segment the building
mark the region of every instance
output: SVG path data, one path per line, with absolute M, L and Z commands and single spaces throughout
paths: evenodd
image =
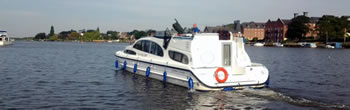
M 220 31 L 227 31 L 232 32 L 233 36 L 242 36 L 242 34 L 240 33 L 242 33 L 240 21 L 239 20 L 235 20 L 233 24 L 231 24 L 220 26 L 213 26 L 215 27 L 210 26 L 206 26 L 203 32 L 210 33 L 218 33 Z
M 119 35 L 121 39 L 125 39 L 129 38 L 128 32 L 123 32 L 119 33 L 121 35 Z
M 249 40 L 254 40 L 252 39 L 257 38 L 259 40 L 263 40 L 265 35 L 265 23 L 247 22 L 249 23 L 242 23 L 241 26 L 242 32 L 244 37 Z
M 286 40 L 286 35 L 288 27 L 288 24 L 292 21 L 290 20 L 285 19 L 283 20 L 279 18 L 275 21 L 268 20 L 265 25 L 265 34 L 264 38 L 265 42 L 283 42 L 281 41 Z
M 306 33 L 305 37 L 308 38 L 309 37 L 313 37 L 315 39 L 319 38 L 318 37 L 318 33 L 316 25 L 317 27 L 317 23 L 321 17 L 310 17 L 310 23 L 306 24 L 309 28 L 310 29 L 308 33 Z

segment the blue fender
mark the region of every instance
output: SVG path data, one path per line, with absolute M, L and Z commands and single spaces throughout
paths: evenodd
M 118 70 L 119 64 L 118 60 L 117 59 L 115 62 L 115 66 Z
M 268 76 L 268 78 L 266 82 L 265 82 L 267 89 L 269 86 L 270 82 L 270 78 L 269 77 L 271 76 Z
M 164 71 L 163 76 L 163 82 L 165 85 L 167 78 L 167 73 L 168 72 Z
M 149 68 L 151 67 L 147 67 L 146 72 L 146 77 L 148 78 L 150 74 L 151 69 Z
M 226 87 L 221 91 L 231 91 L 236 90 L 232 87 Z
M 127 63 L 128 62 L 124 61 L 123 70 L 126 70 Z
M 189 89 L 193 89 L 193 82 L 192 78 L 189 78 L 188 83 Z
M 133 72 L 136 73 L 137 71 L 137 64 L 134 64 L 134 67 Z

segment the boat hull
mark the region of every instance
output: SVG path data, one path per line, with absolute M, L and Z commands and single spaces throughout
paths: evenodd
M 157 80 L 162 81 L 165 83 L 169 83 L 180 86 L 196 90 L 202 91 L 223 90 L 234 90 L 248 88 L 262 88 L 267 86 L 269 81 L 268 78 L 264 81 L 259 82 L 246 82 L 245 84 L 238 82 L 232 82 L 232 81 L 225 83 L 219 83 L 217 82 L 207 83 L 211 81 L 209 81 L 204 78 L 200 78 L 199 74 L 202 74 L 198 72 L 200 69 L 187 69 L 175 67 L 154 63 L 124 57 L 118 56 L 116 55 L 117 59 L 116 61 L 117 69 L 128 71 L 131 73 L 144 76 L 150 78 L 156 79 Z M 150 68 L 149 75 L 147 75 L 147 70 L 148 66 Z M 134 72 L 135 70 L 135 63 L 136 65 L 137 63 L 136 72 Z M 166 72 L 166 78 L 164 78 L 164 72 Z M 215 79 L 213 74 L 211 80 Z M 204 71 L 208 71 L 203 69 L 201 70 Z M 192 82 L 192 84 L 189 83 Z M 125 64 L 126 61 L 126 66 Z M 165 81 L 163 80 L 166 79 Z M 189 80 L 191 79 L 192 81 Z
M 3 42 L 5 41 L 0 41 L 0 46 L 12 45 L 11 44 L 13 43 L 11 41 L 7 41 Z

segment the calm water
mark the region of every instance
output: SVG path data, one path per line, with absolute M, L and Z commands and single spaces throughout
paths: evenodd
M 271 75 L 271 81 L 270 88 L 255 90 L 251 89 L 235 91 L 197 92 L 192 92 L 185 88 L 169 84 L 167 84 L 165 88 L 161 81 L 146 78 L 142 76 L 136 76 L 124 71 L 115 71 L 114 64 L 115 59 L 114 52 L 122 49 L 129 44 L 85 43 L 38 42 L 15 42 L 13 46 L 0 47 L 0 109 L 9 109 L 13 108 L 26 109 L 76 109 L 99 108 L 122 109 L 294 109 L 350 109 L 350 50 L 342 49 L 337 50 L 331 49 L 284 48 L 270 48 L 264 47 L 260 48 L 247 46 L 246 50 L 251 57 L 252 61 L 262 63 L 268 67 Z

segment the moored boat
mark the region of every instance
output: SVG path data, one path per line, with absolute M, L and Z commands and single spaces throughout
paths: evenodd
M 130 72 L 163 81 L 165 83 L 169 83 L 197 90 L 202 90 L 206 91 L 211 90 L 230 90 L 248 88 L 260 88 L 268 86 L 269 82 L 269 73 L 266 67 L 261 64 L 256 63 L 252 63 L 244 48 L 243 38 L 239 37 L 233 37 L 233 34 L 229 32 L 225 33 L 201 33 L 193 34 L 188 38 L 188 34 L 184 35 L 175 34 L 171 36 L 167 31 L 156 34 L 154 37 L 144 37 L 137 40 L 131 45 L 126 47 L 125 50 L 115 52 L 116 59 L 116 67 L 119 69 L 130 71 Z
M 265 46 L 264 45 L 264 43 L 258 43 L 260 42 L 256 43 L 255 42 L 254 46 L 259 47 Z
M 3 46 L 12 44 L 12 40 L 7 36 L 7 31 L 0 31 L 0 46 Z

